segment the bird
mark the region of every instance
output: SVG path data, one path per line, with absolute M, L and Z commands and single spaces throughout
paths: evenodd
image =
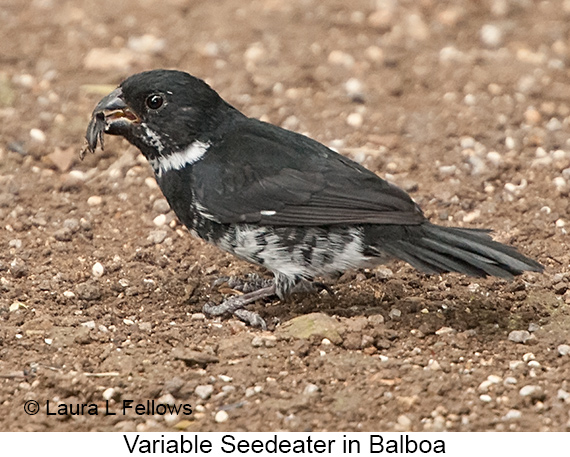
M 526 271 L 542 272 L 544 267 L 512 247 L 493 240 L 488 230 L 442 226 L 431 223 L 417 204 L 405 191 L 343 155 L 306 136 L 247 116 L 228 103 L 204 81 L 183 71 L 158 69 L 131 75 L 96 105 L 88 125 L 81 157 L 104 146 L 104 134 L 121 136 L 141 151 L 151 166 L 156 180 L 171 208 L 190 233 L 242 259 L 273 272 L 273 279 L 254 278 L 249 282 L 236 281 L 245 293 L 228 298 L 220 304 L 206 303 L 203 312 L 213 316 L 232 314 L 254 327 L 267 328 L 264 319 L 245 305 L 274 295 L 284 300 L 294 293 L 330 290 L 320 279 L 337 277 L 347 270 L 371 268 L 399 258 L 425 274 L 459 273 L 475 277 L 492 276 L 509 279 Z

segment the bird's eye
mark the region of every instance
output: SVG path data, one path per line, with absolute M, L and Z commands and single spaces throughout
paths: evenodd
M 163 104 L 164 100 L 162 96 L 158 94 L 153 94 L 149 96 L 148 96 L 146 100 L 146 104 L 149 109 L 156 110 L 160 108 Z

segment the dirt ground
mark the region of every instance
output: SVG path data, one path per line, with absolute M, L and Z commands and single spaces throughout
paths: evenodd
M 0 400 L 0 429 L 16 431 L 142 431 L 146 430 L 237 431 L 409 431 L 570 431 L 570 255 L 568 248 L 570 164 L 570 1 L 515 0 L 453 1 L 418 0 L 258 0 L 254 1 L 50 0 L 3 0 L 0 4 Z M 253 306 L 269 323 L 270 331 L 252 330 L 234 319 L 211 319 L 200 313 L 203 305 L 234 292 L 212 283 L 220 276 L 265 273 L 191 237 L 165 205 L 145 160 L 123 140 L 107 137 L 105 152 L 78 159 L 91 109 L 102 96 L 131 73 L 161 67 L 182 69 L 207 80 L 224 98 L 245 113 L 306 134 L 340 151 L 409 191 L 432 221 L 442 224 L 493 229 L 498 240 L 510 243 L 545 265 L 545 274 L 526 274 L 511 282 L 492 278 L 483 280 L 454 275 L 427 277 L 398 261 L 372 271 L 349 272 L 332 284 L 335 294 L 260 302 Z M 166 406 L 190 405 L 192 414 L 164 414 Z M 23 410 L 32 399 L 40 410 L 33 416 Z M 123 406 L 141 404 L 141 414 Z

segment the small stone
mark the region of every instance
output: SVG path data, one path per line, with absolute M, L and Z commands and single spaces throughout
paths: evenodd
M 94 321 L 92 320 L 80 324 L 80 325 L 90 329 L 94 329 L 96 325 Z
M 96 196 L 90 196 L 87 201 L 87 204 L 90 206 L 97 206 L 101 205 L 102 201 L 102 197 L 98 196 L 94 195 Z
M 523 387 L 519 390 L 519 394 L 524 397 L 529 397 L 534 400 L 540 400 L 540 401 L 544 400 L 546 396 L 541 386 L 535 385 L 528 385 Z
M 22 247 L 22 240 L 18 239 L 11 239 L 8 244 L 10 248 L 19 249 Z
M 337 320 L 323 313 L 312 313 L 296 317 L 282 324 L 276 331 L 275 336 L 284 338 L 309 339 L 314 336 L 318 336 L 322 338 L 327 338 L 335 344 L 341 344 L 343 340 L 339 333 L 341 326 Z
M 556 118 L 552 118 L 547 122 L 546 127 L 549 131 L 555 131 L 560 130 L 564 127 L 563 126 L 562 122 Z
M 441 369 L 441 367 L 437 360 L 431 359 L 428 362 L 427 366 L 426 368 L 432 371 L 440 371 Z
M 456 330 L 450 327 L 441 327 L 440 329 L 435 332 L 435 334 L 439 336 L 451 334 L 456 333 Z
M 539 330 L 540 328 L 540 326 L 538 324 L 534 323 L 529 323 L 528 330 L 530 332 L 535 332 Z
M 203 321 L 207 318 L 206 317 L 204 313 L 193 313 L 190 318 L 192 320 L 199 321 Z
M 25 304 L 19 301 L 14 301 L 9 307 L 9 312 L 13 312 L 18 310 L 21 309 L 26 309 L 27 307 Z
M 538 361 L 534 360 L 532 360 L 528 362 L 528 366 L 532 368 L 540 368 L 541 366 L 541 365 Z
M 565 356 L 570 354 L 570 345 L 564 344 L 562 344 L 557 347 L 557 350 L 560 356 Z
M 164 230 L 156 230 L 151 232 L 147 238 L 147 240 L 154 244 L 160 244 L 165 240 L 169 233 Z
M 27 265 L 22 259 L 16 258 L 10 263 L 10 271 L 11 275 L 15 278 L 21 278 L 27 276 L 29 272 L 29 269 Z
M 503 416 L 502 420 L 507 421 L 513 420 L 517 420 L 521 418 L 522 417 L 522 413 L 519 410 L 511 409 Z
M 104 266 L 99 262 L 97 262 L 93 265 L 92 270 L 92 276 L 95 278 L 99 278 L 103 276 L 105 272 Z
M 514 330 L 510 332 L 508 336 L 508 340 L 517 343 L 525 344 L 529 339 L 531 335 L 529 331 L 523 330 Z
M 389 313 L 389 315 L 390 319 L 395 320 L 399 319 L 400 318 L 402 314 L 401 310 L 400 310 L 396 308 L 392 308 Z
M 533 125 L 538 125 L 542 121 L 542 117 L 539 111 L 533 107 L 530 107 L 525 111 L 524 116 L 526 123 Z
M 198 365 L 203 367 L 211 363 L 215 363 L 219 362 L 218 357 L 207 353 L 183 348 L 174 348 L 171 354 L 174 359 L 182 360 L 188 365 Z
M 139 329 L 142 331 L 150 333 L 152 330 L 152 324 L 149 322 L 139 322 L 138 325 Z
M 557 392 L 557 399 L 567 402 L 569 402 L 570 400 L 570 393 L 562 389 L 559 389 Z
M 523 361 L 528 363 L 529 361 L 534 360 L 535 360 L 536 357 L 535 356 L 533 353 L 529 352 L 530 353 L 525 353 L 522 357 Z
M 499 47 L 502 43 L 503 39 L 503 34 L 501 29 L 495 25 L 489 24 L 485 24 L 481 29 L 480 34 L 481 40 L 485 46 L 491 48 L 495 48 Z
M 221 410 L 217 412 L 214 418 L 215 422 L 217 423 L 221 423 L 226 422 L 229 418 L 229 416 L 227 412 L 223 410 Z
M 233 380 L 233 378 L 227 375 L 219 374 L 218 377 L 221 381 L 226 382 L 232 382 Z
M 397 422 L 401 431 L 410 431 L 412 427 L 412 421 L 408 416 L 404 415 L 399 415 L 397 419 Z
M 518 381 L 517 380 L 517 379 L 511 376 L 504 378 L 503 384 L 506 386 L 509 385 L 516 385 Z
M 517 360 L 513 361 L 510 361 L 509 364 L 509 369 L 513 371 L 517 370 L 521 368 L 525 365 L 523 361 Z
M 162 198 L 156 198 L 158 199 L 154 200 L 152 208 L 154 209 L 152 210 L 161 214 L 165 214 L 169 212 L 170 211 L 170 207 L 166 199 Z
M 46 139 L 46 137 L 45 133 L 41 130 L 36 128 L 32 128 L 29 133 L 32 140 L 38 143 L 45 143 Z
M 346 121 L 348 125 L 354 128 L 360 128 L 363 124 L 363 117 L 360 113 L 356 112 L 355 112 L 348 114 Z
M 316 393 L 320 390 L 318 386 L 314 384 L 307 384 L 303 391 L 303 395 L 308 395 L 306 396 L 312 395 Z
M 107 388 L 102 394 L 103 399 L 107 400 L 105 401 L 110 401 L 115 395 L 116 392 L 114 388 L 110 387 L 112 388 Z
M 67 298 L 74 298 L 76 296 L 74 292 L 68 290 L 63 292 L 63 296 Z
M 486 394 L 481 394 L 479 398 L 482 402 L 488 403 L 492 401 L 492 397 L 490 395 Z
M 214 386 L 212 385 L 199 385 L 195 388 L 194 392 L 197 396 L 203 400 L 207 400 L 212 394 L 214 390 Z
M 73 237 L 73 233 L 72 230 L 66 227 L 63 227 L 54 232 L 54 238 L 58 241 L 67 242 L 71 241 Z
M 79 298 L 85 300 L 92 301 L 99 300 L 102 295 L 101 291 L 99 287 L 96 283 L 86 282 L 77 285 L 75 289 L 76 289 L 76 293 Z
M 165 225 L 167 221 L 166 215 L 164 214 L 160 214 L 153 219 L 153 224 L 158 227 L 161 227 Z

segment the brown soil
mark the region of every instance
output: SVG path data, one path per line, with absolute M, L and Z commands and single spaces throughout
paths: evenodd
M 101 0 L 97 1 L 10 0 L 2 2 L 0 102 L 0 430 L 76 431 L 81 430 L 462 430 L 569 430 L 570 355 L 564 355 L 570 342 L 570 255 L 567 249 L 570 176 L 570 5 L 568 1 L 370 1 L 262 0 L 239 2 Z M 232 319 L 208 319 L 199 314 L 203 304 L 231 291 L 211 285 L 218 276 L 263 272 L 192 238 L 166 209 L 146 163 L 125 141 L 108 137 L 105 152 L 77 160 L 90 112 L 100 97 L 130 73 L 157 67 L 179 68 L 206 79 L 223 97 L 249 115 L 297 130 L 332 146 L 410 191 L 432 221 L 443 224 L 494 229 L 496 239 L 513 244 L 546 266 L 545 274 L 526 274 L 512 282 L 495 279 L 479 280 L 456 275 L 429 278 L 398 262 L 377 270 L 348 273 L 332 285 L 336 296 L 297 297 L 291 302 L 270 301 L 253 306 L 271 325 L 270 333 L 251 329 Z M 192 415 L 121 414 L 122 401 L 191 404 Z M 284 322 L 294 319 L 321 319 L 330 315 L 336 327 L 299 339 Z M 47 415 L 47 400 L 53 413 L 57 404 L 96 404 L 100 415 Z M 24 402 L 38 400 L 39 414 L 25 415 Z M 518 344 L 512 330 L 529 331 Z M 103 415 L 106 397 L 115 415 Z

